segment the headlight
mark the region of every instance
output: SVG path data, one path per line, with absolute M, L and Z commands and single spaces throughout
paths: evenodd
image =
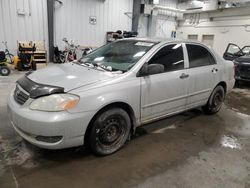
M 44 111 L 48 111 L 52 112 L 69 110 L 69 109 L 73 108 L 78 104 L 79 100 L 80 100 L 78 96 L 71 94 L 52 94 L 54 95 L 44 96 L 46 97 L 41 97 L 33 101 L 30 105 L 30 109 L 35 110 Z

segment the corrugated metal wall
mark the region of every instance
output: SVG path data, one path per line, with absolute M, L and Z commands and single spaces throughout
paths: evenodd
M 133 0 L 60 0 L 63 2 L 63 6 L 56 3 L 55 12 L 55 42 L 59 47 L 63 47 L 64 45 L 61 39 L 65 37 L 71 39 L 80 45 L 100 46 L 104 44 L 106 40 L 106 31 L 127 30 L 131 30 L 132 24 L 132 20 L 130 17 L 132 12 L 133 6 Z M 97 19 L 96 25 L 91 25 L 89 22 L 89 17 L 94 15 Z M 123 13 L 129 12 L 129 16 L 128 16 Z
M 47 41 L 48 34 L 47 33 L 48 29 L 47 28 L 47 5 L 46 0 L 0 0 L 0 49 L 3 50 L 4 46 L 2 45 L 2 41 L 7 41 L 10 49 L 12 53 L 16 53 L 17 45 L 17 40 L 23 41 L 38 40 L 43 40 Z
M 160 0 L 159 3 L 160 5 L 173 8 L 177 8 L 177 2 L 178 4 L 177 0 Z M 176 16 L 176 13 L 170 11 L 164 10 L 159 10 L 159 14 L 161 15 L 165 15 L 172 16 L 172 17 Z
M 139 19 L 138 30 L 138 36 L 141 37 L 147 37 L 148 35 L 148 16 L 141 14 Z
M 163 10 L 159 10 L 158 13 L 157 25 L 156 32 L 156 36 L 162 38 L 171 38 L 171 34 L 174 29 L 175 31 L 175 28 L 177 24 L 174 18 L 176 15 L 176 13 L 169 11 Z M 175 0 L 160 0 L 160 5 L 166 6 L 169 7 L 176 8 L 177 6 L 177 1 Z
M 158 15 L 157 19 L 156 32 L 156 37 L 163 38 L 171 38 L 171 35 L 172 31 L 176 30 L 177 23 L 176 22 L 174 19 L 174 18 L 166 16 Z
M 173 18 L 177 15 L 176 14 L 170 11 L 163 10 L 159 10 L 158 13 L 156 27 L 156 36 L 154 37 L 165 38 L 171 38 L 171 33 L 175 28 L 177 24 L 176 20 Z M 139 34 L 140 37 L 144 37 L 148 35 L 148 17 L 144 16 L 146 15 L 141 15 L 140 17 L 138 30 Z M 161 5 L 169 7 L 176 8 L 177 6 L 177 1 L 175 0 L 160 0 L 159 3 Z

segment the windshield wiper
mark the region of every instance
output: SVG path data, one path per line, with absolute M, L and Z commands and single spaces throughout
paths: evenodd
M 93 62 L 92 65 L 95 67 L 101 68 L 102 70 L 111 72 L 113 71 L 105 67 Z
M 81 65 L 83 65 L 89 68 L 90 68 L 98 70 L 97 68 L 100 68 L 99 71 L 100 69 L 104 71 L 109 71 L 110 72 L 113 70 L 108 69 L 103 66 L 99 65 L 96 63 L 88 63 L 80 61 L 76 62 Z

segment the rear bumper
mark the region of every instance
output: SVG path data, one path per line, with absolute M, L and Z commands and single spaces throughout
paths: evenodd
M 7 103 L 9 118 L 10 118 L 12 125 L 16 132 L 23 138 L 29 142 L 39 147 L 49 149 L 59 149 L 73 147 L 85 144 L 84 143 L 84 136 L 87 126 L 90 121 L 92 113 L 88 112 L 80 113 L 58 112 L 46 112 L 30 110 L 28 106 L 23 105 L 23 106 L 16 103 L 13 97 L 13 93 L 9 95 Z
M 227 91 L 225 92 L 230 93 L 234 87 L 235 83 L 235 79 L 233 79 L 227 82 Z

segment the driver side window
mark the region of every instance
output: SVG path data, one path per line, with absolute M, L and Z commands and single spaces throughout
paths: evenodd
M 149 65 L 152 64 L 160 64 L 164 66 L 164 72 L 168 72 L 178 70 L 184 69 L 184 60 L 183 49 L 181 44 L 173 44 L 166 46 L 161 49 L 152 57 L 148 63 Z

